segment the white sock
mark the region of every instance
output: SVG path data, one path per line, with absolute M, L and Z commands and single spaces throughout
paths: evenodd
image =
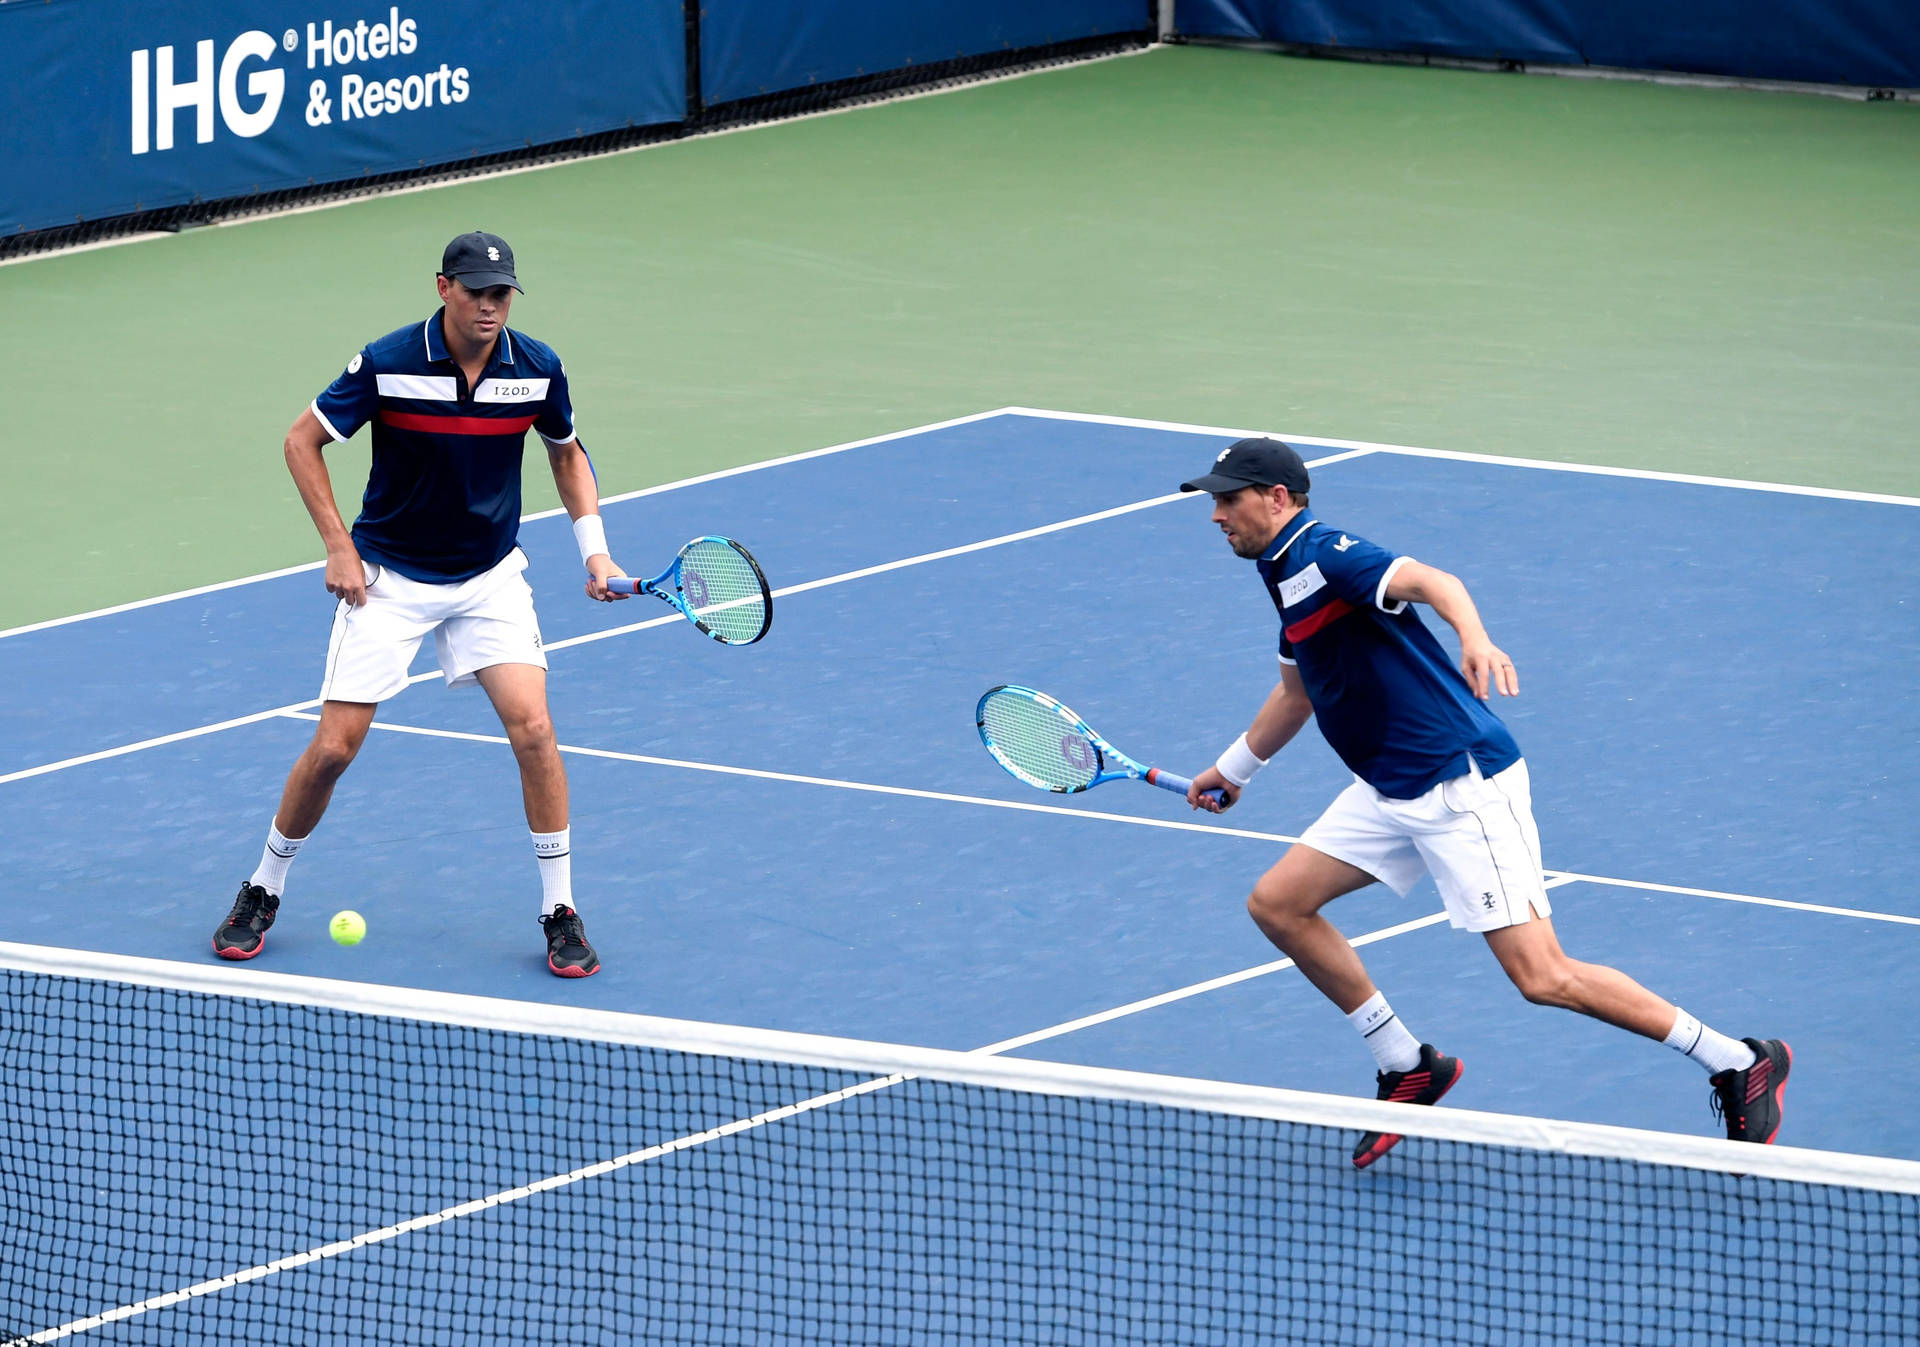
M 1732 1039 L 1709 1028 L 1682 1009 L 1678 1011 L 1676 1021 L 1664 1043 L 1692 1059 L 1713 1075 L 1728 1070 L 1743 1070 L 1753 1065 L 1757 1058 L 1753 1050 L 1740 1041 Z
M 282 835 L 274 824 L 270 823 L 269 835 L 259 864 L 249 882 L 260 887 L 277 896 L 283 894 L 287 874 L 293 861 L 307 838 L 290 839 Z
M 550 915 L 560 906 L 574 907 L 571 886 L 570 855 L 570 827 L 549 833 L 530 832 L 543 889 L 542 916 Z
M 1411 1070 L 1420 1063 L 1420 1045 L 1394 1013 L 1382 993 L 1377 992 L 1347 1017 L 1364 1038 L 1382 1072 Z

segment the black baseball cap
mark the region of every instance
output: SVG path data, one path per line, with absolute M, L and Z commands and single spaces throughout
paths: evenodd
M 1282 486 L 1295 496 L 1309 492 L 1309 473 L 1301 457 L 1290 445 L 1276 439 L 1255 437 L 1236 441 L 1216 457 L 1212 472 L 1181 484 L 1180 490 L 1187 492 L 1231 493 L 1247 486 Z
M 458 278 L 469 290 L 481 290 L 501 285 L 523 292 L 515 276 L 513 254 L 508 244 L 497 235 L 477 231 L 459 235 L 448 243 L 443 254 L 440 273 L 450 278 Z

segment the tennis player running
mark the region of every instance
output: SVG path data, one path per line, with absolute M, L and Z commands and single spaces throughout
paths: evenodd
M 1492 688 L 1509 697 L 1520 691 L 1513 662 L 1490 640 L 1464 584 L 1452 575 L 1319 522 L 1308 509 L 1309 473 L 1296 451 L 1280 441 L 1253 437 L 1228 446 L 1209 471 L 1180 489 L 1212 493 L 1212 517 L 1237 555 L 1254 561 L 1281 617 L 1280 680 L 1244 735 L 1192 783 L 1189 804 L 1215 812 L 1235 802 L 1250 780 L 1312 718 L 1355 778 L 1287 854 L 1255 883 L 1248 906 L 1255 923 L 1349 1019 L 1377 1059 L 1377 1098 L 1432 1105 L 1462 1077 L 1462 1063 L 1416 1040 L 1373 984 L 1355 950 L 1319 912 L 1329 901 L 1379 880 L 1404 896 L 1425 871 L 1436 879 L 1452 926 L 1482 934 L 1508 976 L 1528 1001 L 1572 1009 L 1676 1048 L 1709 1071 L 1714 1103 L 1731 1139 L 1770 1144 L 1778 1132 L 1791 1054 L 1784 1041 L 1727 1038 L 1610 967 L 1573 960 L 1562 951 L 1552 926 L 1526 765 L 1512 736 L 1487 704 Z M 1411 605 L 1424 602 L 1456 631 L 1463 653 L 1457 670 Z M 1373 1164 L 1402 1138 L 1370 1131 L 1352 1153 L 1357 1168 Z M 1201 797 L 1210 788 L 1226 791 L 1225 806 Z
M 515 753 L 540 882 L 548 967 L 559 977 L 588 977 L 600 967 L 571 895 L 568 785 L 546 703 L 546 662 L 518 538 L 524 434 L 531 427 L 544 441 L 558 494 L 573 521 L 592 599 L 610 601 L 606 579 L 624 574 L 608 554 L 593 471 L 575 429 L 565 373 L 553 349 L 505 325 L 518 286 L 512 251 L 498 236 L 475 231 L 448 243 L 438 276 L 439 312 L 368 344 L 295 421 L 285 440 L 285 460 L 326 549 L 325 588 L 338 597 L 323 677 L 321 715 L 313 739 L 291 769 L 261 859 L 212 939 L 216 955 L 240 961 L 258 956 L 280 905 L 289 869 L 365 740 L 379 703 L 405 689 L 412 657 L 431 632 L 448 687 L 480 685 L 490 698 Z M 372 424 L 372 465 L 361 512 L 350 533 L 336 509 L 322 450 Z

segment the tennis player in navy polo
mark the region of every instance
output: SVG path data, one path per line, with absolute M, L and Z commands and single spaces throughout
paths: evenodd
M 1318 521 L 1309 509 L 1307 469 L 1297 453 L 1281 441 L 1254 437 L 1228 446 L 1207 473 L 1181 486 L 1213 495 L 1212 517 L 1237 555 L 1255 562 L 1281 618 L 1280 679 L 1247 731 L 1193 783 L 1188 802 L 1215 812 L 1234 803 L 1252 778 L 1311 718 L 1356 779 L 1253 888 L 1248 907 L 1256 924 L 1349 1019 L 1375 1055 L 1379 1098 L 1432 1105 L 1461 1077 L 1461 1062 L 1419 1042 L 1392 1011 L 1348 941 L 1319 913 L 1327 902 L 1378 881 L 1405 895 L 1425 872 L 1436 879 L 1452 926 L 1482 934 L 1508 976 L 1529 1002 L 1571 1009 L 1675 1047 L 1706 1069 L 1730 1139 L 1769 1143 L 1778 1132 L 1791 1052 L 1783 1041 L 1724 1037 L 1612 968 L 1568 958 L 1553 932 L 1525 761 L 1515 740 L 1489 706 L 1490 693 L 1517 696 L 1520 686 L 1512 660 L 1491 642 L 1467 590 L 1455 576 Z M 1462 651 L 1456 668 L 1413 606 L 1425 603 L 1456 631 Z M 1353 1152 L 1355 1166 L 1369 1166 L 1401 1139 L 1391 1133 L 1367 1133 Z M 1224 806 L 1201 793 L 1224 790 Z
M 563 977 L 588 977 L 600 967 L 571 895 L 568 786 L 547 707 L 545 658 L 518 537 L 524 438 L 530 428 L 541 436 L 560 498 L 572 519 L 592 599 L 612 601 L 605 580 L 624 574 L 608 553 L 594 475 L 575 428 L 565 372 L 552 348 L 505 325 L 518 285 L 512 251 L 498 236 L 475 231 L 448 243 L 436 281 L 442 309 L 367 345 L 295 421 L 284 443 L 287 464 L 326 549 L 325 588 L 338 598 L 322 683 L 320 725 L 290 772 L 260 860 L 212 940 L 215 953 L 226 959 L 253 959 L 276 917 L 291 862 L 320 820 L 337 782 L 365 741 L 378 704 L 406 688 L 411 659 L 430 632 L 447 686 L 484 688 L 513 747 L 543 896 L 540 916 L 551 972 Z M 362 425 L 372 426 L 372 462 L 361 513 L 349 532 L 336 509 L 322 450 L 355 434 Z

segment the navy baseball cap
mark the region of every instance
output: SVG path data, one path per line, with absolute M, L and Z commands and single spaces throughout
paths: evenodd
M 516 279 L 512 249 L 497 235 L 476 231 L 457 236 L 445 248 L 439 274 L 458 279 L 470 290 L 483 290 L 502 284 L 523 292 Z
M 1282 486 L 1295 495 L 1307 494 L 1310 485 L 1308 471 L 1299 454 L 1289 444 L 1270 438 L 1257 437 L 1239 440 L 1218 455 L 1210 473 L 1181 484 L 1180 490 L 1187 492 L 1231 493 L 1247 486 Z

